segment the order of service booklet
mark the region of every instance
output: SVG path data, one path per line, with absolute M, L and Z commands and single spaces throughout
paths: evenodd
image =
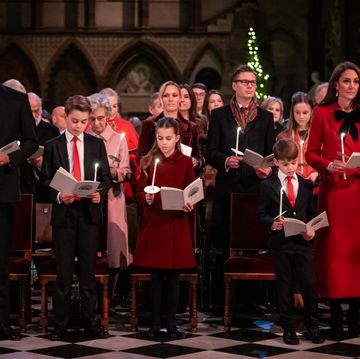
M 60 192 L 66 193 L 70 193 L 80 197 L 86 197 L 92 193 L 96 191 L 100 183 L 100 182 L 91 181 L 91 180 L 78 181 L 67 171 L 64 168 L 60 167 L 55 174 L 49 186 Z
M 258 167 L 256 168 L 265 167 L 269 167 L 274 166 L 274 161 L 273 163 L 274 155 L 275 154 L 271 154 L 265 157 L 264 157 L 258 153 L 249 149 L 245 149 L 244 154 L 243 161 L 249 165 L 253 167 Z
M 18 150 L 20 150 L 19 144 L 20 143 L 16 140 L 6 145 L 1 148 L 0 149 L 0 154 L 3 155 L 7 155 Z
M 204 197 L 203 183 L 201 178 L 197 178 L 183 190 L 177 188 L 169 187 L 161 187 L 161 192 L 160 190 L 162 205 L 163 210 L 183 210 L 184 205 L 187 203 L 195 204 L 205 198 Z
M 43 156 L 44 148 L 44 146 L 40 145 L 39 145 L 38 149 L 28 158 L 31 159 L 35 159 L 41 156 Z
M 327 216 L 326 211 L 323 211 L 322 213 L 315 217 L 307 223 L 305 223 L 297 219 L 284 217 L 284 227 L 285 237 L 293 236 L 309 231 L 315 231 L 321 228 L 328 226 L 329 224 Z
M 353 152 L 346 163 L 346 168 L 360 168 L 360 152 Z

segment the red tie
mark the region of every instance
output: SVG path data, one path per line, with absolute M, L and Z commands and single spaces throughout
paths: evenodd
M 78 138 L 75 135 L 72 140 L 73 142 L 73 175 L 79 182 L 81 179 L 81 172 L 79 155 L 77 145 Z
M 292 182 L 293 177 L 292 176 L 288 176 L 286 177 L 287 181 L 287 195 L 290 203 L 292 207 L 294 207 L 295 201 L 295 197 L 294 190 Z

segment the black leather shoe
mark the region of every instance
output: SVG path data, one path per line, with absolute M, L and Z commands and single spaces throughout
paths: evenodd
M 21 340 L 22 337 L 21 334 L 15 331 L 9 326 L 1 326 L 0 331 L 0 340 L 14 340 L 16 341 Z
M 312 341 L 312 343 L 316 344 L 320 344 L 324 342 L 325 340 L 325 339 L 320 333 L 318 327 L 306 327 L 307 331 L 307 332 L 305 335 L 306 337 Z
M 284 329 L 283 338 L 284 343 L 290 345 L 297 345 L 299 344 L 299 340 L 296 333 L 294 329 Z
M 59 341 L 63 339 L 66 333 L 66 330 L 64 329 L 55 328 L 49 335 L 49 339 L 53 341 Z
M 85 334 L 93 339 L 104 339 L 109 337 L 109 334 L 107 330 L 105 330 L 105 328 L 98 326 L 90 326 L 92 327 L 85 328 Z

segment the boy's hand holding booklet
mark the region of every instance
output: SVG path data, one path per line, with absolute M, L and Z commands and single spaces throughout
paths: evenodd
M 328 226 L 329 224 L 327 216 L 326 211 L 325 211 L 320 214 L 307 223 L 305 223 L 297 219 L 284 217 L 284 227 L 285 237 L 297 235 L 306 232 L 311 231 L 315 231 L 321 228 Z
M 100 183 L 100 182 L 91 181 L 91 180 L 78 181 L 67 171 L 64 168 L 60 167 L 55 174 L 49 186 L 60 192 L 73 194 L 80 197 L 87 197 L 92 193 L 96 191 Z
M 161 187 L 161 192 L 160 190 L 162 205 L 163 210 L 183 210 L 186 203 L 190 203 L 193 205 L 200 201 L 200 200 L 204 199 L 204 195 L 203 184 L 201 178 L 198 178 L 190 184 L 183 190 L 171 187 Z

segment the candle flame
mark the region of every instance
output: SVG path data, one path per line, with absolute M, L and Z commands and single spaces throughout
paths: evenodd
M 342 138 L 346 137 L 346 133 L 342 132 L 341 134 L 341 138 Z
M 303 145 L 304 144 L 304 140 L 302 140 L 299 142 Z
M 160 159 L 156 158 L 155 160 L 155 164 L 159 163 L 160 161 Z
M 126 135 L 125 132 L 121 132 L 120 136 L 120 140 L 123 140 Z
M 95 163 L 95 167 L 96 169 L 99 165 L 99 163 Z

